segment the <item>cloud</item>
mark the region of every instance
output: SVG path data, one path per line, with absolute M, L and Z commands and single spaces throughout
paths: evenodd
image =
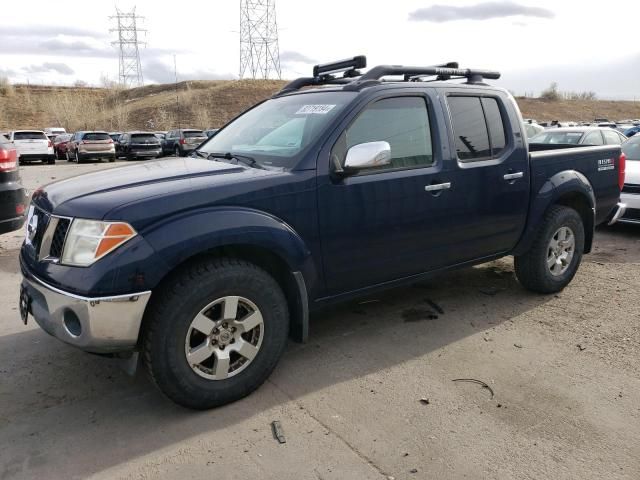
M 110 57 L 115 55 L 114 50 L 102 45 L 91 44 L 90 42 L 83 40 L 54 38 L 42 42 L 37 45 L 41 53 L 62 54 L 76 56 Z
M 175 83 L 175 75 L 173 67 L 159 60 L 143 61 L 142 64 L 143 75 L 146 82 L 161 83 Z M 178 81 L 191 80 L 222 80 L 235 78 L 235 76 L 229 73 L 222 74 L 205 70 L 200 70 L 185 72 L 178 70 Z
M 475 5 L 465 6 L 434 5 L 427 8 L 422 8 L 409 13 L 409 20 L 416 21 L 427 21 L 439 23 L 461 20 L 483 20 L 516 16 L 547 18 L 554 18 L 555 14 L 546 8 L 525 6 L 509 1 L 494 1 L 480 3 Z
M 61 35 L 82 37 L 99 38 L 109 37 L 108 32 L 102 32 L 74 27 L 64 26 L 40 25 L 18 26 L 5 26 L 0 27 L 0 36 L 5 37 L 11 36 L 14 37 L 41 37 L 53 37 Z
M 318 61 L 299 52 L 293 51 L 285 51 L 280 53 L 280 59 L 281 63 L 299 63 L 314 64 L 318 63 Z
M 66 64 L 62 63 L 52 62 L 46 62 L 40 65 L 33 65 L 23 68 L 28 73 L 58 73 L 64 75 L 72 75 L 75 73 L 73 69 Z

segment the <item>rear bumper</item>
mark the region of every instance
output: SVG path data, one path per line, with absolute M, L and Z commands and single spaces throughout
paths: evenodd
M 0 220 L 0 234 L 2 234 L 18 230 L 23 226 L 25 218 L 24 216 L 21 216 L 9 219 Z
M 135 157 L 151 157 L 158 156 L 162 154 L 162 150 L 159 146 L 157 149 L 152 149 L 148 150 L 142 149 L 132 149 L 127 152 L 128 155 Z
M 80 160 L 87 159 L 94 159 L 111 158 L 115 158 L 115 150 L 109 151 L 100 151 L 94 152 L 78 151 L 78 156 Z
M 22 287 L 29 299 L 28 311 L 43 330 L 62 341 L 88 352 L 99 353 L 114 353 L 131 351 L 135 349 L 138 339 L 141 322 L 146 306 L 151 295 L 150 291 L 115 296 L 88 298 L 69 293 L 51 286 L 26 271 L 23 264 L 22 268 L 23 274 Z
M 627 205 L 625 203 L 620 202 L 616 206 L 614 210 L 608 223 L 608 225 L 612 225 L 616 223 L 621 220 L 622 217 L 624 216 L 627 209 Z
M 29 153 L 25 154 L 20 154 L 19 159 L 20 162 L 27 161 L 46 160 L 50 160 L 54 159 L 55 155 L 47 153 L 48 154 L 42 154 Z
M 20 205 L 22 205 L 22 209 L 26 211 L 26 207 L 28 200 L 24 188 L 17 182 L 0 183 L 0 234 L 17 230 L 21 228 L 26 216 L 16 214 Z

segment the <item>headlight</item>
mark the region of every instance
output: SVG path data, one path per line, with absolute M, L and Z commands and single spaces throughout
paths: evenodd
M 136 235 L 135 230 L 125 222 L 107 222 L 79 219 L 74 219 L 67 235 L 61 260 L 62 264 L 78 266 L 88 266 L 126 242 Z

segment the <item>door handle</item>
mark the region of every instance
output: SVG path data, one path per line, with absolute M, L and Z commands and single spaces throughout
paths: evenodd
M 524 172 L 515 172 L 517 173 L 512 173 L 506 174 L 503 176 L 504 180 L 509 181 L 511 181 L 519 179 L 524 177 Z
M 451 188 L 451 184 L 452 183 L 448 182 L 447 183 L 435 184 L 425 186 L 425 191 L 429 192 L 433 192 L 438 191 L 447 190 Z

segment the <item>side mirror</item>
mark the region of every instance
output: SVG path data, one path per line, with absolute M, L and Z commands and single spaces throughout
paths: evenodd
M 391 148 L 389 143 L 385 141 L 375 141 L 356 145 L 350 148 L 347 153 L 344 168 L 345 172 L 359 171 L 359 170 L 384 166 L 391 164 Z

